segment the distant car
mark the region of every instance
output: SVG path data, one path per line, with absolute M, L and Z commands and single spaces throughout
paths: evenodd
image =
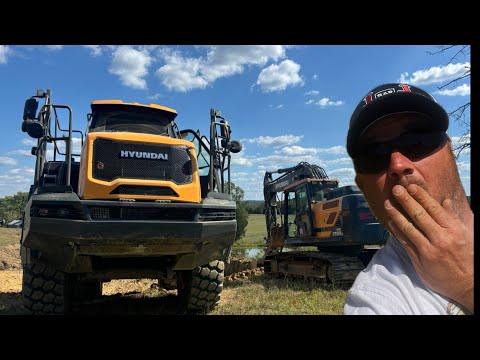
M 9 223 L 8 222 L 7 228 L 17 228 L 22 227 L 23 223 L 23 221 L 19 219 L 18 220 L 14 220 Z

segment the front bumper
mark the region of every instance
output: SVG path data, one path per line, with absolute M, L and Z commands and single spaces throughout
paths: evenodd
M 80 271 L 84 268 L 85 257 L 156 257 L 168 255 L 174 257 L 173 270 L 188 270 L 220 258 L 226 248 L 233 244 L 236 232 L 235 205 L 233 201 L 218 200 L 217 202 L 210 200 L 208 204 L 163 203 L 80 200 L 75 193 L 54 194 L 36 194 L 32 196 L 25 210 L 25 224 L 22 241 L 23 246 L 41 253 L 44 259 L 58 268 L 71 272 Z M 69 218 L 60 218 L 59 214 L 65 215 L 65 211 L 59 213 L 58 209 L 67 209 Z

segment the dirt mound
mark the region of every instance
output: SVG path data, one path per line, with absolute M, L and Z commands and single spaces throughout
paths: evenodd
M 0 248 L 0 270 L 8 270 L 21 269 L 20 253 L 20 246 L 17 242 L 17 244 L 10 244 Z
M 255 259 L 233 258 L 232 258 L 229 263 L 225 263 L 225 267 L 224 274 L 226 277 L 236 273 L 241 273 L 245 271 L 250 270 L 257 268 L 257 260 Z
M 265 269 L 261 268 L 253 268 L 255 269 L 250 269 L 243 271 L 237 272 L 229 275 L 225 277 L 225 281 L 233 281 L 241 279 L 247 279 L 250 277 L 258 276 L 263 274 Z

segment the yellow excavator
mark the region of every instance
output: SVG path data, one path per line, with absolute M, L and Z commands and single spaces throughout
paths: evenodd
M 265 173 L 264 186 L 265 211 L 267 232 L 264 264 L 265 272 L 280 276 L 289 276 L 322 281 L 326 283 L 349 284 L 353 282 L 359 272 L 364 269 L 376 251 L 384 245 L 388 237 L 387 231 L 374 217 L 361 191 L 355 186 L 347 186 L 339 187 L 339 180 L 329 178 L 323 168 L 305 162 L 301 162 L 295 166 Z M 274 174 L 282 174 L 274 179 Z

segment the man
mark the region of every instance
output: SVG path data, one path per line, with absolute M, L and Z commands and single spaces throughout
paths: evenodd
M 416 87 L 404 84 L 384 84 L 373 89 L 360 103 L 352 114 L 347 139 L 347 150 L 353 162 L 356 173 L 355 181 L 364 194 L 373 212 L 380 222 L 388 228 L 391 234 L 384 248 L 378 251 L 366 269 L 359 274 L 349 293 L 344 309 L 344 314 L 454 314 L 473 313 L 473 215 L 460 180 L 450 139 L 446 133 L 449 122 L 448 115 L 430 94 Z

